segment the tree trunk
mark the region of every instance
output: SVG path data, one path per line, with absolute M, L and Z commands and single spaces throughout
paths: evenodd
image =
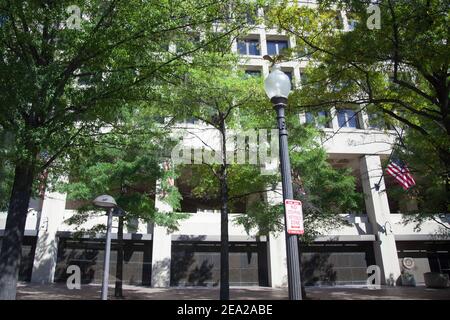
M 32 189 L 34 173 L 34 161 L 30 159 L 29 163 L 25 162 L 16 165 L 15 170 L 13 186 L 10 199 L 6 224 L 1 248 L 0 259 L 0 300 L 14 300 L 16 297 L 16 288 L 20 266 L 22 246 L 22 243 L 30 198 Z
M 220 129 L 222 136 L 222 162 L 220 176 L 221 200 L 221 257 L 220 280 L 220 300 L 229 300 L 229 248 L 228 225 L 228 196 L 227 173 L 226 143 L 226 130 L 224 120 L 222 120 L 220 124 Z
M 122 288 L 123 270 L 123 258 L 124 254 L 123 249 L 123 217 L 121 216 L 119 217 L 118 232 L 118 248 L 117 252 L 116 271 L 115 293 L 115 297 L 119 297 L 122 298 L 123 296 Z
M 442 210 L 443 214 L 449 212 L 450 208 L 450 162 L 449 158 L 444 158 L 443 162 L 444 162 L 445 171 L 444 175 L 445 185 L 445 192 L 446 196 L 443 202 Z

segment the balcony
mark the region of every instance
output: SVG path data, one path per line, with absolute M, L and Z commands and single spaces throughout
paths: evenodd
M 350 128 L 342 128 L 337 133 L 330 129 L 326 128 L 322 130 L 325 132 L 325 136 L 322 141 L 323 145 L 327 151 L 327 153 L 334 154 L 370 154 L 389 155 L 391 151 L 391 147 L 395 140 L 395 135 L 390 135 L 382 131 L 367 130 Z

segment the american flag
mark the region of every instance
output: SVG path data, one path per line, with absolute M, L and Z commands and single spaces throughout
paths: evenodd
M 416 184 L 415 181 L 405 163 L 399 159 L 397 158 L 392 158 L 386 169 L 386 172 L 396 179 L 397 182 L 402 186 L 404 190 L 407 190 Z

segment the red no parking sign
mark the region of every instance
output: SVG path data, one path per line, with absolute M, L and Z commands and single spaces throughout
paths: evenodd
M 288 234 L 300 234 L 300 235 L 304 233 L 303 219 L 302 206 L 302 202 L 297 200 L 292 200 L 286 199 L 285 202 L 286 217 L 287 229 Z

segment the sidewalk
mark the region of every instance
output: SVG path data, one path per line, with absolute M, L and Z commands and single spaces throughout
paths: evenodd
M 450 300 L 450 288 L 444 289 L 432 289 L 424 287 L 383 287 L 378 290 L 370 290 L 366 288 L 320 287 L 306 287 L 307 298 L 311 300 L 417 300 Z M 18 284 L 17 299 L 22 300 L 99 300 L 101 291 L 101 285 L 97 284 L 82 285 L 81 290 L 68 290 L 64 283 L 52 284 L 22 283 Z M 219 299 L 219 288 L 153 288 L 138 286 L 123 285 L 124 299 L 129 300 L 214 300 Z M 230 296 L 232 300 L 280 300 L 287 299 L 287 290 L 283 289 L 263 287 L 230 287 Z M 109 299 L 114 299 L 114 287 L 109 286 Z

